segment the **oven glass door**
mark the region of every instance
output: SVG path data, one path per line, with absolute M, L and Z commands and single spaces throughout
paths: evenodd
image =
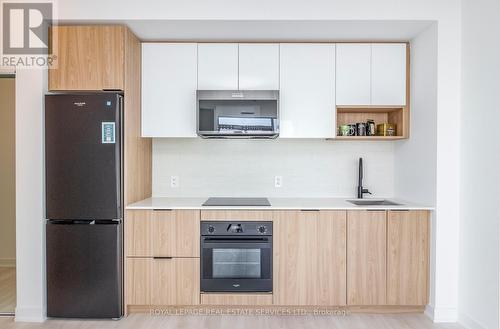
M 272 237 L 241 237 L 235 238 L 227 237 L 211 237 L 202 237 L 201 277 L 201 290 L 204 291 L 272 291 Z

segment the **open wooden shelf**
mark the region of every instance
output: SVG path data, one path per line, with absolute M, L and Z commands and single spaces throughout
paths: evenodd
M 346 124 L 354 124 L 360 122 L 366 122 L 369 120 L 374 120 L 376 125 L 384 123 L 396 124 L 396 136 L 337 136 L 337 139 L 342 140 L 394 140 L 407 139 L 409 135 L 409 121 L 408 108 L 405 106 L 372 106 L 360 105 L 358 106 L 337 106 L 336 112 L 337 120 L 337 127 Z

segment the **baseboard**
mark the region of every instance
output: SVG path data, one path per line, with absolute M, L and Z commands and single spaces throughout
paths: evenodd
M 40 323 L 45 321 L 46 319 L 45 315 L 42 309 L 42 308 L 35 307 L 29 308 L 31 307 L 16 307 L 15 312 L 15 317 L 14 321 L 17 322 L 31 322 Z
M 455 308 L 436 308 L 430 305 L 427 305 L 425 309 L 424 314 L 430 318 L 434 323 L 456 323 L 458 318 L 457 313 L 457 309 Z
M 15 267 L 16 265 L 16 260 L 15 258 L 13 259 L 0 259 L 0 267 Z
M 458 323 L 462 326 L 467 329 L 486 329 L 486 327 L 485 327 L 474 320 L 467 315 L 463 313 L 459 313 L 458 318 Z

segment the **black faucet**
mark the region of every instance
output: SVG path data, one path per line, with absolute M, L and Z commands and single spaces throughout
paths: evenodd
M 357 197 L 358 199 L 362 199 L 364 194 L 368 193 L 369 194 L 373 194 L 367 189 L 363 188 L 363 182 L 362 184 L 363 178 L 363 159 L 361 158 L 359 158 L 359 174 L 358 178 Z

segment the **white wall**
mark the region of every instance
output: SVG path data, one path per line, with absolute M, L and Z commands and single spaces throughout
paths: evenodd
M 0 266 L 13 266 L 15 263 L 15 128 L 15 78 L 11 77 L 0 77 L 0 115 L 0 215 Z
M 47 83 L 47 74 L 41 70 L 33 69 L 20 70 L 16 74 L 16 251 L 17 255 L 16 264 L 17 297 L 16 316 L 16 321 L 42 321 L 45 317 L 45 254 L 44 175 L 43 97 Z
M 500 2 L 496 0 L 462 0 L 462 92 L 461 189 L 460 253 L 459 308 L 459 320 L 470 328 L 499 329 L 499 262 L 500 182 L 500 130 L 498 126 L 500 119 L 500 19 Z
M 446 277 L 450 280 L 440 280 L 435 295 L 434 320 L 440 321 L 457 319 L 457 305 L 456 266 L 458 255 L 459 147 L 458 143 L 460 96 L 460 3 L 455 0 L 401 0 L 396 2 L 392 0 L 334 0 L 330 1 L 316 0 L 293 2 L 285 0 L 268 1 L 218 0 L 209 2 L 197 0 L 150 1 L 114 0 L 66 0 L 58 2 L 58 18 L 65 20 L 94 19 L 117 20 L 157 18 L 162 19 L 198 19 L 202 18 L 230 20 L 249 19 L 314 19 L 349 20 L 435 20 L 438 24 L 438 70 L 437 157 L 436 222 L 443 223 L 436 238 L 436 253 L 451 260 L 451 266 L 445 270 L 436 268 L 436 277 Z M 31 129 L 17 146 L 30 162 L 25 164 L 18 163 L 16 169 L 26 166 L 16 175 L 24 180 L 17 187 L 17 220 L 23 224 L 34 223 L 43 218 L 43 189 L 39 186 L 43 180 L 41 149 L 42 137 L 38 134 L 43 126 L 42 114 L 42 94 L 44 83 L 38 78 L 18 82 L 18 86 L 22 91 L 21 98 L 26 97 L 23 90 L 36 91 L 35 100 L 23 100 L 24 106 L 16 108 L 23 121 L 16 124 Z M 19 310 L 33 307 L 38 310 L 44 308 L 44 299 L 40 292 L 45 290 L 43 277 L 44 269 L 41 247 L 43 243 L 43 226 L 37 224 L 24 227 L 25 231 L 18 230 L 18 264 L 34 261 L 30 267 L 24 267 L 19 275 L 32 279 L 25 284 L 20 284 L 17 291 L 25 297 L 18 302 Z M 25 181 L 31 178 L 35 187 L 29 187 Z M 445 234 L 445 238 L 441 241 L 439 233 Z M 32 238 L 33 242 L 28 246 L 27 241 Z M 28 118 L 27 113 L 36 114 Z M 24 248 L 23 253 L 19 253 L 20 248 Z
M 438 27 L 435 23 L 411 41 L 411 102 L 410 106 L 411 124 L 410 139 L 397 142 L 395 146 L 395 194 L 401 198 L 432 205 L 436 204 L 437 114 L 437 79 Z M 436 304 L 436 284 L 438 288 L 438 294 L 446 285 L 435 280 L 448 280 L 443 276 L 435 277 L 436 269 L 440 273 L 446 273 L 450 266 L 446 260 L 441 260 L 448 255 L 441 253 L 440 260 L 436 263 L 438 255 L 436 251 L 436 238 L 446 239 L 445 233 L 437 236 L 438 228 L 442 223 L 436 220 L 436 214 L 432 211 L 431 222 L 431 238 L 430 266 L 431 270 L 430 291 L 430 307 L 427 311 L 432 315 Z
M 363 156 L 365 172 L 364 186 L 378 197 L 394 197 L 394 167 L 393 143 L 378 142 L 374 143 L 352 142 L 342 142 L 319 140 L 218 140 L 186 139 L 154 139 L 153 148 L 153 196 L 188 197 L 222 196 L 235 195 L 239 196 L 294 197 L 356 197 L 358 158 Z M 179 176 L 179 188 L 170 188 L 170 175 Z M 283 176 L 283 186 L 275 189 L 274 176 Z

